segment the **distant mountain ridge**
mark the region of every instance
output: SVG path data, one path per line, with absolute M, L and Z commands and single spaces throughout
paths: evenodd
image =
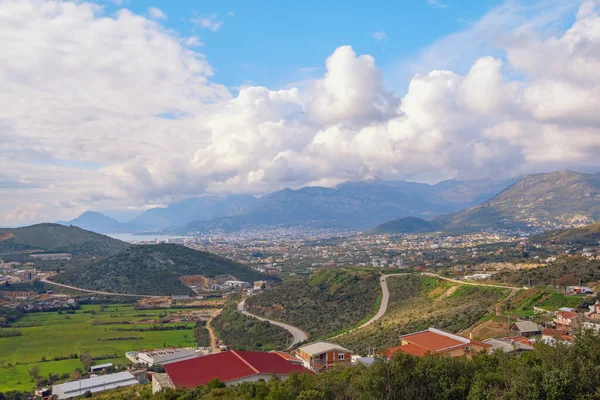
M 555 172 L 530 175 L 521 179 L 491 199 L 481 204 L 456 213 L 435 217 L 430 221 L 431 231 L 438 230 L 451 233 L 458 233 L 479 231 L 483 229 L 554 229 L 584 222 L 589 223 L 600 220 L 600 174 L 587 174 L 570 171 L 557 171 Z M 407 231 L 414 222 L 400 219 L 393 222 L 397 229 Z M 383 229 L 379 225 L 373 232 L 377 232 Z
M 513 181 L 446 181 L 433 185 L 401 181 L 388 181 L 377 179 L 370 181 L 348 182 L 339 185 L 335 188 L 315 187 L 306 187 L 296 190 L 287 188 L 259 198 L 252 209 L 242 215 L 188 223 L 184 227 L 168 230 L 172 233 L 186 234 L 203 233 L 214 231 L 237 231 L 248 227 L 283 226 L 298 226 L 320 228 L 364 229 L 394 218 L 405 216 L 433 216 L 463 209 L 491 197 L 509 185 Z
M 93 232 L 82 229 L 78 227 L 47 223 L 24 227 L 16 228 L 0 228 L 0 253 L 6 253 L 24 251 L 31 251 L 65 253 L 69 253 L 76 257 L 104 257 L 114 255 L 130 247 L 127 243 Z

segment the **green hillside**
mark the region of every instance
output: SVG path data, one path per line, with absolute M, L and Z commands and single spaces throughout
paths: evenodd
M 112 238 L 76 227 L 47 223 L 18 228 L 0 228 L 0 254 L 27 251 L 69 253 L 76 257 L 105 257 L 114 255 L 128 248 L 129 244 Z
M 436 229 L 436 224 L 430 221 L 415 217 L 406 217 L 400 219 L 387 222 L 380 225 L 370 232 L 376 234 L 397 233 L 420 233 L 431 232 Z
M 401 275 L 387 278 L 390 295 L 387 312 L 380 320 L 364 328 L 347 333 L 333 340 L 338 343 L 360 354 L 366 354 L 368 350 L 375 348 L 377 352 L 391 347 L 399 345 L 401 341 L 400 336 L 405 334 L 422 330 L 433 327 L 453 332 L 457 332 L 467 328 L 491 312 L 493 306 L 499 300 L 508 294 L 507 290 L 494 288 L 460 285 L 434 278 L 417 275 Z
M 251 313 L 291 324 L 305 331 L 312 340 L 352 327 L 374 311 L 381 290 L 376 273 L 356 270 L 341 270 L 321 270 L 308 279 L 298 279 L 284 282 L 281 286 L 269 290 L 259 295 L 249 297 L 246 303 L 247 308 Z
M 541 242 L 551 242 L 558 243 L 575 244 L 585 246 L 598 246 L 600 239 L 600 223 L 596 223 L 591 225 L 563 230 L 549 232 L 531 237 L 529 241 L 538 243 Z
M 180 294 L 191 294 L 191 290 L 180 282 L 179 277 L 187 275 L 202 275 L 206 277 L 214 277 L 220 275 L 232 275 L 240 280 L 249 281 L 273 278 L 269 276 L 256 272 L 245 266 L 222 257 L 210 253 L 193 250 L 182 246 L 171 244 L 133 246 L 122 252 L 112 257 L 69 269 L 52 279 L 57 282 L 88 289 L 127 294 L 165 295 Z

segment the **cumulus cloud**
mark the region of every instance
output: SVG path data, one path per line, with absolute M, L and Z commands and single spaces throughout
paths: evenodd
M 218 31 L 221 27 L 224 22 L 217 20 L 216 14 L 212 14 L 207 16 L 200 16 L 192 19 L 192 22 L 204 29 L 210 30 L 210 31 L 214 32 Z
M 148 8 L 148 13 L 151 18 L 157 20 L 167 20 L 168 18 L 166 14 L 160 9 L 156 7 L 152 7 Z
M 599 169 L 600 121 L 596 108 L 600 101 L 600 21 L 595 3 L 586 3 L 578 10 L 575 22 L 561 34 L 541 36 L 532 24 L 518 27 L 500 43 L 504 52 L 478 58 L 463 72 L 437 68 L 413 75 L 403 98 L 385 88 L 373 56 L 357 53 L 349 46 L 340 46 L 326 59 L 324 75 L 304 83 L 277 90 L 245 85 L 234 98 L 226 88 L 214 82 L 213 69 L 204 56 L 192 48 L 200 39 L 180 37 L 153 20 L 124 10 L 108 17 L 93 3 L 43 0 L 0 1 L 0 68 L 0 216 L 0 224 L 12 225 L 42 218 L 59 219 L 87 209 L 142 207 L 206 193 L 241 192 L 258 194 L 288 186 L 297 187 L 310 184 L 333 185 L 345 180 L 375 177 L 431 181 L 448 178 L 514 177 L 524 173 L 561 168 Z

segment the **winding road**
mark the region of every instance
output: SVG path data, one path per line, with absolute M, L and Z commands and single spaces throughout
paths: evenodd
M 261 321 L 265 321 L 282 328 L 288 331 L 293 337 L 293 341 L 291 345 L 286 348 L 286 350 L 290 349 L 295 345 L 309 339 L 306 333 L 300 329 L 291 325 L 276 321 L 260 317 L 250 313 L 245 310 L 245 304 L 246 298 L 238 304 L 237 309 L 240 313 L 257 319 Z
M 478 286 L 484 286 L 500 288 L 507 289 L 516 290 L 520 290 L 524 288 L 520 287 L 508 286 L 503 285 L 491 284 L 487 284 L 468 281 L 454 279 L 441 276 L 436 274 L 424 272 L 423 275 L 434 277 L 451 282 L 465 285 Z
M 103 295 L 120 296 L 132 297 L 145 298 L 160 298 L 165 296 L 146 295 L 114 293 L 110 292 L 98 291 L 85 289 L 63 284 L 57 283 L 49 280 L 43 277 L 40 281 L 44 283 L 60 287 L 69 289 L 83 292 Z

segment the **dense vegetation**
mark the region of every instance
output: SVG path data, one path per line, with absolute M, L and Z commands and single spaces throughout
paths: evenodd
M 494 279 L 498 281 L 523 286 L 531 285 L 540 286 L 556 286 L 577 285 L 581 279 L 581 284 L 586 284 L 600 280 L 600 261 L 577 255 L 569 257 L 565 256 L 558 257 L 557 261 L 545 267 L 516 271 L 508 271 L 502 272 L 494 276 Z
M 387 348 L 399 345 L 401 335 L 433 327 L 455 332 L 468 328 L 484 316 L 490 312 L 490 308 L 501 298 L 505 295 L 505 291 L 495 288 L 460 285 L 437 279 L 418 275 L 401 275 L 387 279 L 390 296 L 387 312 L 380 320 L 362 329 L 350 332 L 333 340 L 359 354 L 367 354 L 369 349 L 383 350 Z
M 194 327 L 194 335 L 198 346 L 203 347 L 209 347 L 211 343 L 210 342 L 210 335 L 208 330 L 206 326 L 206 322 L 202 321 L 197 321 Z
M 599 223 L 586 226 L 557 231 L 553 231 L 531 237 L 530 242 L 540 243 L 549 242 L 554 243 L 571 244 L 583 246 L 598 246 L 600 239 L 600 223 Z
M 283 329 L 268 322 L 258 320 L 240 313 L 236 309 L 236 302 L 233 301 L 226 304 L 220 315 L 213 319 L 211 325 L 215 332 L 215 335 L 226 345 L 234 349 L 243 350 L 247 350 L 268 351 L 277 349 L 281 350 L 287 347 L 286 344 L 290 341 L 289 334 Z
M 112 400 L 130 398 L 162 400 L 228 399 L 287 400 L 356 400 L 379 399 L 393 400 L 458 399 L 476 400 L 484 399 L 537 400 L 579 400 L 600 398 L 600 337 L 588 331 L 576 340 L 573 346 L 559 345 L 555 347 L 540 344 L 531 352 L 524 353 L 519 357 L 507 356 L 503 353 L 474 355 L 473 359 L 429 356 L 425 357 L 414 357 L 398 353 L 390 362 L 380 358 L 370 367 L 356 366 L 314 375 L 293 375 L 284 381 L 274 379 L 228 387 L 216 380 L 196 389 L 169 390 L 152 396 L 150 385 L 124 388 L 95 395 L 93 398 L 100 400 Z
M 0 229 L 0 254 L 22 251 L 33 251 L 61 253 L 69 253 L 76 257 L 105 257 L 114 255 L 130 247 L 127 243 L 99 234 L 72 226 L 66 226 L 55 224 L 45 223 L 19 228 L 6 228 Z
M 214 277 L 220 275 L 232 275 L 241 280 L 249 281 L 272 278 L 233 261 L 207 252 L 196 251 L 186 247 L 172 244 L 133 246 L 122 252 L 112 257 L 69 269 L 53 278 L 58 282 L 88 289 L 119 293 L 155 295 L 192 294 L 191 290 L 184 285 L 178 278 L 185 275 L 202 275 L 206 277 Z
M 376 273 L 357 270 L 320 270 L 308 279 L 298 279 L 285 282 L 280 286 L 267 291 L 259 295 L 250 297 L 246 303 L 248 310 L 254 314 L 264 316 L 268 318 L 288 323 L 303 330 L 314 340 L 353 326 L 364 319 L 373 312 L 381 290 Z

